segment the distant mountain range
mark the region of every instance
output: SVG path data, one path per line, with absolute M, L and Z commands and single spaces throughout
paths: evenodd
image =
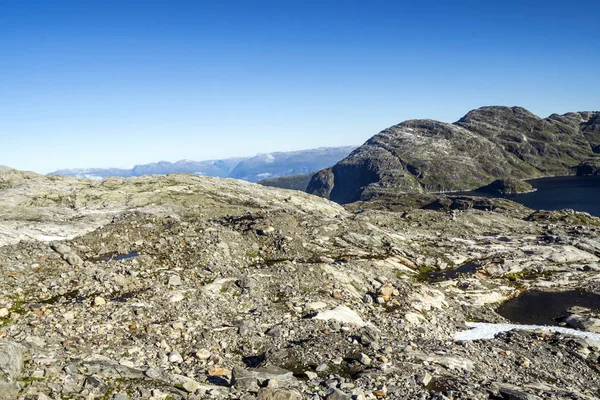
M 136 166 L 130 169 L 106 168 L 65 169 L 52 172 L 48 175 L 59 175 L 93 179 L 100 179 L 113 176 L 120 177 L 128 177 L 157 174 L 180 173 L 185 173 L 226 178 L 234 178 L 254 182 L 266 179 L 301 174 L 307 174 L 333 165 L 350 154 L 358 146 L 345 146 L 343 147 L 326 147 L 306 150 L 286 152 L 278 152 L 262 154 L 252 157 L 243 157 L 214 160 L 201 161 L 181 160 L 173 163 L 164 161 Z

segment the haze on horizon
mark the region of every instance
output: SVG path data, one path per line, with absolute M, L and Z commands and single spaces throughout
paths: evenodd
M 600 110 L 599 50 L 599 2 L 583 1 L 567 4 L 557 1 L 454 2 L 428 1 L 406 3 L 395 1 L 165 1 L 65 1 L 35 0 L 3 2 L 0 11 L 0 165 L 44 173 L 63 168 L 120 167 L 165 160 L 205 160 L 320 147 L 360 144 L 382 129 L 407 119 L 430 118 L 453 123 L 471 109 L 486 105 L 522 106 L 544 118 L 552 113 Z

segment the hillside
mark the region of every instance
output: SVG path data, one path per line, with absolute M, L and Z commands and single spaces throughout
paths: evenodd
M 274 178 L 267 179 L 259 181 L 257 183 L 264 186 L 275 187 L 294 190 L 305 191 L 312 177 L 312 172 L 307 174 L 303 174 Z
M 320 171 L 314 175 L 307 189 L 309 193 L 329 198 L 339 203 L 346 203 L 389 194 L 443 192 L 475 189 L 499 179 L 521 179 L 547 176 L 575 174 L 579 165 L 600 149 L 600 125 L 598 121 L 600 112 L 582 112 L 559 115 L 555 114 L 543 119 L 520 107 L 484 107 L 472 111 L 453 124 L 430 120 L 409 120 L 380 132 L 333 167 Z

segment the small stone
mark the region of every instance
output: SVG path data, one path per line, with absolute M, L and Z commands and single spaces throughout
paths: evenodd
M 366 365 L 370 365 L 371 363 L 371 358 L 367 355 L 361 352 L 357 358 L 357 359 L 361 364 Z
M 325 397 L 326 400 L 351 400 L 351 397 L 343 392 L 335 388 L 332 392 Z
M 184 295 L 180 292 L 174 292 L 176 293 L 172 293 L 169 297 L 169 301 L 172 302 L 178 302 L 184 299 Z
M 315 370 L 318 372 L 323 372 L 328 370 L 329 368 L 329 367 L 327 363 L 323 363 L 318 366 L 317 366 Z
M 389 284 L 384 284 L 378 291 L 379 295 L 387 302 L 387 301 L 391 300 L 394 291 L 394 287 L 393 286 Z
M 0 318 L 4 318 L 8 316 L 10 313 L 8 309 L 6 308 L 1 308 L 0 311 Z
M 265 227 L 258 228 L 256 232 L 260 235 L 268 235 L 274 232 L 275 232 L 275 228 L 271 226 L 263 226 Z
M 84 387 L 91 391 L 91 392 L 99 394 L 103 394 L 107 392 L 108 390 L 108 386 L 101 380 L 100 379 L 93 376 L 91 376 L 86 378 Z
M 412 324 L 418 325 L 419 324 L 422 322 L 423 318 L 420 314 L 410 312 L 406 314 L 405 315 L 404 317 L 406 321 Z
M 272 388 L 261 388 L 258 392 L 257 396 L 257 400 L 301 400 L 300 394 L 294 391 L 282 389 Z
M 182 283 L 181 279 L 179 275 L 173 275 L 169 278 L 168 283 L 168 285 L 171 286 L 178 286 L 182 284 Z
M 205 349 L 200 349 L 196 351 L 195 356 L 200 360 L 206 360 L 210 358 L 211 357 L 211 353 L 209 350 Z
M 194 393 L 201 388 L 201 384 L 194 380 L 182 375 L 174 374 L 171 376 L 171 380 L 175 386 L 181 387 L 189 393 Z
M 333 298 L 337 300 L 341 300 L 342 298 L 342 294 L 340 290 L 333 290 L 332 295 Z
M 283 332 L 282 327 L 281 328 L 280 324 L 269 329 L 266 333 L 266 335 L 273 337 L 281 336 Z
M 370 294 L 366 293 L 363 297 L 362 299 L 365 304 L 372 304 L 373 302 L 373 298 Z
M 96 296 L 94 300 L 94 306 L 98 307 L 103 306 L 106 304 L 106 300 L 102 297 L 100 296 Z
M 75 317 L 75 316 L 74 312 L 70 311 L 63 314 L 63 318 L 68 321 L 73 321 Z
M 318 378 L 318 374 L 312 371 L 304 371 L 305 375 L 307 376 L 309 380 L 313 380 Z
M 175 350 L 174 350 L 169 354 L 168 358 L 171 363 L 179 363 L 183 362 L 183 359 L 179 352 Z
M 222 377 L 223 376 L 227 376 L 231 375 L 231 371 L 227 369 L 218 367 L 210 369 L 208 372 L 207 372 L 209 376 L 218 376 Z
M 62 255 L 64 255 L 69 253 L 72 251 L 70 247 L 63 244 L 54 244 L 50 247 L 58 253 Z
M 83 265 L 83 261 L 80 257 L 73 253 L 69 253 L 65 255 L 64 256 L 65 259 L 70 265 L 75 266 L 81 266 Z
M 156 368 L 150 368 L 144 373 L 150 378 L 156 380 L 162 380 L 164 377 L 162 371 Z
M 37 379 L 42 379 L 45 375 L 44 371 L 42 370 L 35 370 L 31 375 L 32 378 Z
M 432 380 L 432 376 L 428 373 L 426 372 L 425 374 L 419 377 L 419 379 L 423 386 L 427 386 L 431 381 Z
M 176 322 L 172 324 L 173 329 L 178 330 L 184 330 L 184 326 L 182 322 Z

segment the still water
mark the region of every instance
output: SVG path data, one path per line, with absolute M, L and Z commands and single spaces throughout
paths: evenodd
M 585 177 L 569 176 L 567 177 L 557 177 L 537 179 L 528 181 L 537 191 L 530 193 L 523 194 L 502 196 L 536 210 L 549 210 L 572 209 L 579 211 L 583 211 L 600 217 L 600 177 L 593 176 Z M 469 192 L 469 194 L 479 196 L 488 195 L 476 192 Z

